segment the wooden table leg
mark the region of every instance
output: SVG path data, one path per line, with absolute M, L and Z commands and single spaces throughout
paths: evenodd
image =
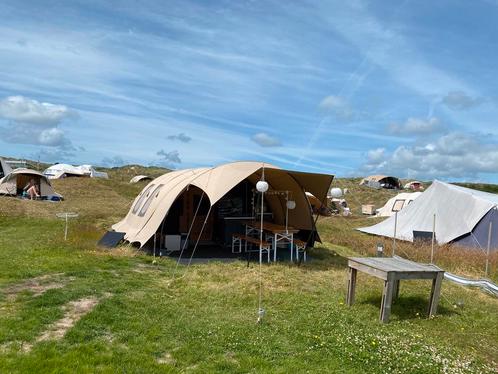
M 387 323 L 389 320 L 391 312 L 391 308 L 394 288 L 394 282 L 395 282 L 392 278 L 388 278 L 385 282 L 384 286 L 381 306 L 380 315 L 380 321 L 383 323 Z
M 429 306 L 428 312 L 428 316 L 430 317 L 435 315 L 437 311 L 439 300 L 442 281 L 444 276 L 444 272 L 439 272 L 434 280 L 433 279 Z
M 349 267 L 348 270 L 348 286 L 346 302 L 348 306 L 350 306 L 354 303 L 355 293 L 356 283 L 357 273 L 357 269 L 356 269 Z
M 394 280 L 393 291 L 393 300 L 394 300 L 398 299 L 399 295 L 400 280 L 399 279 L 395 279 L 397 280 Z

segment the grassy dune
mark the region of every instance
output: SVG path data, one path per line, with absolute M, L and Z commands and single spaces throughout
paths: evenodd
M 263 305 L 267 313 L 263 324 L 256 324 L 257 296 L 259 273 L 256 263 L 213 263 L 177 268 L 172 259 L 161 259 L 154 265 L 151 258 L 126 247 L 111 251 L 96 248 L 95 243 L 103 231 L 125 215 L 134 197 L 144 185 L 128 185 L 128 176 L 109 180 L 69 179 L 55 182 L 55 188 L 67 197 L 63 203 L 44 203 L 2 198 L 0 202 L 0 372 L 154 372 L 177 373 L 234 372 L 274 372 L 278 373 L 329 372 L 497 373 L 498 341 L 498 301 L 484 294 L 444 282 L 439 313 L 435 318 L 426 319 L 425 315 L 430 289 L 428 282 L 402 282 L 400 298 L 394 304 L 390 325 L 378 324 L 381 281 L 359 275 L 356 305 L 350 308 L 344 305 L 346 286 L 346 256 L 369 253 L 379 239 L 357 233 L 352 228 L 374 222 L 357 214 L 358 206 L 366 201 L 379 204 L 388 198 L 389 192 L 358 189 L 352 181 L 344 180 L 357 202 L 350 201 L 355 214 L 350 218 L 332 217 L 319 219 L 319 228 L 324 243 L 310 252 L 313 260 L 300 266 L 282 263 L 263 266 Z M 458 259 L 454 252 L 446 257 L 446 248 L 438 251 L 437 262 L 477 277 L 481 271 L 474 258 Z M 69 241 L 63 242 L 63 225 L 54 215 L 61 211 L 78 211 L 81 218 L 71 223 Z M 403 245 L 400 249 L 422 258 L 423 250 Z M 495 261 L 492 275 L 496 279 Z

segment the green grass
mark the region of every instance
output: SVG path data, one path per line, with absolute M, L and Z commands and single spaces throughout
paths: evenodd
M 151 258 L 126 247 L 111 251 L 97 249 L 95 244 L 103 230 L 125 215 L 133 197 L 144 186 L 129 186 L 125 177 L 107 181 L 80 179 L 58 181 L 56 186 L 68 199 L 59 205 L 2 198 L 0 206 L 0 373 L 21 372 L 124 372 L 207 373 L 212 372 L 325 373 L 406 372 L 410 373 L 471 372 L 477 373 L 496 372 L 498 352 L 498 301 L 482 293 L 444 282 L 439 312 L 435 318 L 425 318 L 430 288 L 429 282 L 413 281 L 402 283 L 400 297 L 393 306 L 391 323 L 382 326 L 378 321 L 382 285 L 381 281 L 359 274 L 356 303 L 351 309 L 344 304 L 346 289 L 346 256 L 369 253 L 378 239 L 355 232 L 354 227 L 373 222 L 356 214 L 352 218 L 331 217 L 318 221 L 324 245 L 311 251 L 312 260 L 301 266 L 281 263 L 263 266 L 263 303 L 266 313 L 263 324 L 257 325 L 258 266 L 254 263 L 212 263 L 178 268 L 177 278 L 173 281 L 175 263 L 170 259 L 161 259 L 154 266 Z M 70 302 L 88 297 L 99 298 L 99 304 L 75 324 L 62 339 L 36 342 L 39 337 L 64 316 L 66 307 Z M 13 295 L 8 290 L 44 275 L 61 286 L 38 295 L 28 289 Z M 454 269 L 462 269 L 472 275 L 479 274 L 472 259 L 456 260 L 454 253 L 447 256 L 440 254 L 437 260 Z M 68 242 L 63 242 L 63 223 L 55 218 L 54 212 L 76 210 L 81 217 L 71 223 Z M 358 206 L 365 200 L 380 201 L 388 197 L 383 190 L 378 197 L 374 191 L 358 189 L 351 183 Z M 419 256 L 426 255 L 409 246 L 400 249 Z

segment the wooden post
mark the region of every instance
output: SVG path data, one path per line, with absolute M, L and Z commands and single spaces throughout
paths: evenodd
M 432 285 L 428 315 L 429 317 L 434 316 L 437 312 L 441 288 L 442 281 L 444 276 L 444 272 L 438 272 L 436 276 L 433 281 Z
M 394 282 L 393 296 L 393 300 L 394 300 L 398 299 L 399 295 L 399 291 L 400 281 L 401 280 L 397 279 Z
M 388 274 L 387 280 L 385 281 L 383 293 L 380 314 L 380 320 L 383 324 L 389 322 L 389 318 L 390 318 L 394 286 L 394 280 L 392 275 Z
M 485 275 L 486 279 L 488 277 L 489 263 L 489 259 L 491 243 L 492 233 L 492 222 L 490 222 L 489 226 L 488 237 L 487 250 L 485 268 Z
M 435 238 L 436 220 L 436 214 L 434 214 L 433 219 L 433 223 L 432 238 L 431 255 L 431 259 L 430 263 L 433 264 L 434 252 Z
M 396 210 L 395 215 L 395 221 L 394 230 L 393 245 L 392 256 L 396 255 L 395 254 L 396 243 L 397 227 L 397 217 L 398 213 Z
M 357 273 L 357 269 L 356 269 L 349 267 L 348 270 L 348 287 L 346 301 L 347 305 L 350 306 L 354 303 Z

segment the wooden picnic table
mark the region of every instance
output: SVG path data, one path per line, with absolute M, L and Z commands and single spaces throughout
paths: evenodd
M 399 281 L 405 279 L 432 279 L 432 286 L 428 311 L 428 317 L 436 315 L 440 294 L 441 285 L 444 275 L 444 271 L 435 265 L 429 264 L 421 264 L 396 256 L 387 258 L 377 257 L 354 257 L 348 258 L 348 287 L 346 301 L 350 307 L 354 302 L 357 274 L 358 270 L 384 280 L 384 284 L 380 315 L 380 321 L 386 324 L 389 320 L 393 298 L 398 298 L 399 290 Z
M 290 226 L 286 226 L 268 222 L 264 221 L 263 224 L 263 231 L 269 232 L 273 236 L 272 240 L 274 256 L 274 261 L 276 261 L 277 253 L 277 246 L 279 242 L 286 241 L 290 243 L 291 257 L 291 261 L 293 261 L 294 241 L 293 235 L 300 231 Z M 261 226 L 261 222 L 255 221 L 243 221 L 242 223 L 246 225 L 246 235 L 250 235 L 251 231 L 255 231 L 259 232 Z M 297 252 L 296 257 L 297 259 Z

